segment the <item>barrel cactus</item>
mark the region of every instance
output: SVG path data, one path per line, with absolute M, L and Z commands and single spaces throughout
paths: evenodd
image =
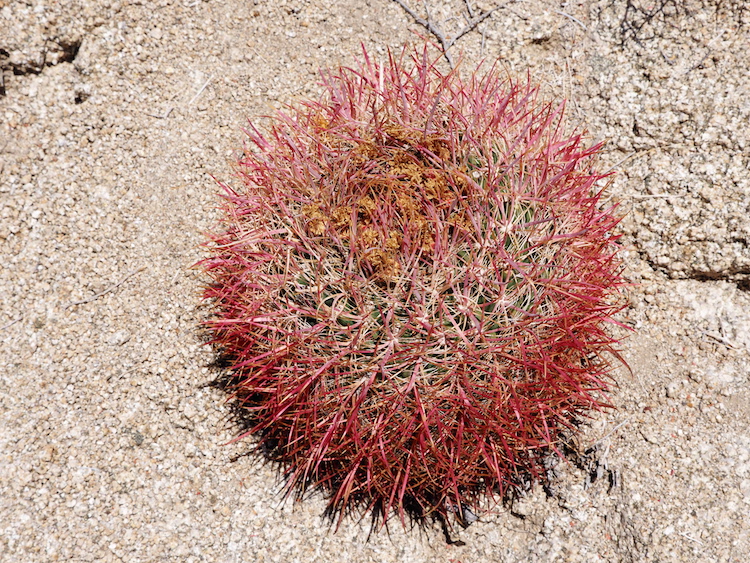
M 605 408 L 618 342 L 606 327 L 620 307 L 621 275 L 614 208 L 602 204 L 605 175 L 594 170 L 601 145 L 587 146 L 581 133 L 564 133 L 563 105 L 542 104 L 538 90 L 526 81 L 513 81 L 494 69 L 475 71 L 466 79 L 458 71 L 443 72 L 426 49 L 393 54 L 380 64 L 365 52 L 358 66 L 323 73 L 323 95 L 316 101 L 300 101 L 270 118 L 266 128 L 249 127 L 249 143 L 237 165 L 238 188 L 225 185 L 225 221 L 210 240 L 205 295 L 216 311 L 206 325 L 231 374 L 234 399 L 261 451 L 284 466 L 289 492 L 299 496 L 312 487 L 326 491 L 332 515 L 358 508 L 385 521 L 393 515 L 461 522 L 486 506 L 485 500 L 508 498 L 533 482 L 547 479 L 544 462 L 566 435 L 595 410 Z

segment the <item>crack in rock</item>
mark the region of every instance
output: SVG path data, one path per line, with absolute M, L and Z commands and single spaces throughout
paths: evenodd
M 0 69 L 11 71 L 15 75 L 40 74 L 46 67 L 73 61 L 78 53 L 83 38 L 77 37 L 73 39 L 63 39 L 57 40 L 45 39 L 43 49 L 31 56 L 20 50 L 10 51 L 0 47 Z

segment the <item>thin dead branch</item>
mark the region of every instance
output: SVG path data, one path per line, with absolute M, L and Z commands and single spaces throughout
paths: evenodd
M 466 25 L 453 35 L 448 35 L 437 21 L 432 18 L 428 1 L 424 0 L 426 19 L 422 18 L 403 0 L 394 0 L 415 22 L 426 29 L 439 40 L 441 45 L 444 57 L 452 69 L 456 66 L 450 52 L 451 47 L 460 39 L 465 35 L 473 30 L 481 23 L 497 11 L 504 8 L 517 0 L 510 0 L 496 7 L 481 14 L 475 16 L 469 0 L 464 0 L 467 8 L 468 16 Z
M 22 315 L 17 318 L 11 321 L 0 327 L 0 331 L 4 330 L 23 320 L 24 316 Z
M 147 268 L 143 266 L 129 273 L 125 277 L 115 284 L 89 298 L 79 301 L 73 302 L 66 306 L 66 309 L 79 305 L 88 303 L 93 301 L 107 294 L 114 290 L 125 282 L 129 279 Z
M 196 101 L 206 88 L 213 77 L 213 75 L 209 75 L 209 76 L 193 97 L 185 106 L 190 106 Z M 149 116 L 158 119 L 167 119 L 172 112 L 175 108 L 175 106 L 170 106 L 163 115 L 161 115 L 145 112 L 144 113 Z
M 558 14 L 567 18 L 573 22 L 577 24 L 585 31 L 587 31 L 587 27 L 582 21 L 567 13 L 558 10 L 554 11 Z

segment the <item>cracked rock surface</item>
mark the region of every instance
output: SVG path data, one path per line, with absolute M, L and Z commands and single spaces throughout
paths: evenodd
M 96 6 L 89 2 L 74 0 L 63 2 L 36 2 L 20 0 L 1 0 L 0 5 L 0 67 L 4 70 L 9 70 L 16 74 L 39 74 L 45 67 L 71 61 L 75 58 L 85 34 L 104 23 L 104 17 L 113 12 L 103 6 Z
M 336 532 L 320 517 L 326 502 L 315 494 L 301 503 L 281 502 L 278 469 L 246 454 L 250 441 L 235 442 L 225 395 L 205 385 L 218 376 L 198 326 L 209 312 L 200 301 L 201 274 L 191 267 L 202 257 L 201 242 L 220 217 L 217 180 L 231 182 L 231 162 L 242 149 L 245 121 L 317 92 L 317 69 L 354 62 L 362 43 L 378 58 L 425 33 L 392 0 L 69 0 L 0 0 L 0 517 L 0 561 L 269 561 L 735 562 L 750 561 L 750 242 L 750 128 L 750 9 L 740 0 L 587 0 L 579 2 L 517 1 L 500 8 L 453 47 L 468 69 L 484 58 L 522 76 L 528 71 L 549 99 L 568 99 L 569 122 L 608 142 L 601 168 L 617 170 L 607 193 L 622 207 L 626 276 L 634 283 L 620 321 L 634 329 L 622 346 L 633 373 L 621 369 L 612 399 L 617 410 L 597 415 L 581 429 L 580 450 L 592 452 L 582 468 L 550 461 L 556 480 L 549 496 L 535 487 L 510 510 L 499 506 L 457 536 L 465 545 L 447 545 L 439 527 L 404 531 L 397 523 L 367 540 L 369 523 L 347 518 Z M 461 28 L 464 1 L 430 0 L 431 16 L 448 31 Z M 470 4 L 478 13 L 503 3 L 485 0 Z
M 662 15 L 660 28 L 648 27 L 623 37 L 624 46 L 593 58 L 588 87 L 590 111 L 597 114 L 595 130 L 608 137 L 625 159 L 621 181 L 631 186 L 627 196 L 632 210 L 623 224 L 642 257 L 654 267 L 675 279 L 727 280 L 746 285 L 750 282 L 750 225 L 746 219 L 750 211 L 750 128 L 739 125 L 750 122 L 750 82 L 742 69 L 750 68 L 750 52 L 741 46 L 748 42 L 747 15 L 736 6 L 732 12 L 686 3 L 692 17 Z M 598 21 L 605 21 L 610 14 L 597 10 Z

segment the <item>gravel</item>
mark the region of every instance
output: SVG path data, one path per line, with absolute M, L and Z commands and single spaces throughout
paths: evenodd
M 536 487 L 510 511 L 501 507 L 455 536 L 466 545 L 447 544 L 438 526 L 405 531 L 397 524 L 368 538 L 368 523 L 346 518 L 336 531 L 321 515 L 326 502 L 315 494 L 299 503 L 282 501 L 278 469 L 247 453 L 250 440 L 237 441 L 225 395 L 208 385 L 219 374 L 198 325 L 208 312 L 200 299 L 201 273 L 192 266 L 202 257 L 201 243 L 219 218 L 216 179 L 231 183 L 231 162 L 242 149 L 245 120 L 317 92 L 317 69 L 354 62 L 363 44 L 378 57 L 426 32 L 390 1 L 109 0 L 0 0 L 0 473 L 0 561 L 483 561 L 526 562 L 571 561 L 743 562 L 750 559 L 750 360 L 750 199 L 749 80 L 750 8 L 730 0 L 552 2 L 539 0 L 506 3 L 453 48 L 467 66 L 497 59 L 512 74 L 530 73 L 550 99 L 568 98 L 569 122 L 608 142 L 601 166 L 619 170 L 608 191 L 625 213 L 622 228 L 628 278 L 634 283 L 621 322 L 635 329 L 622 346 L 632 371 L 619 370 L 614 411 L 596 416 L 581 432 L 581 449 L 597 446 L 588 471 L 558 463 L 552 497 Z M 462 2 L 432 0 L 432 17 L 450 32 L 461 27 Z M 477 1 L 474 10 L 489 10 L 501 3 Z

